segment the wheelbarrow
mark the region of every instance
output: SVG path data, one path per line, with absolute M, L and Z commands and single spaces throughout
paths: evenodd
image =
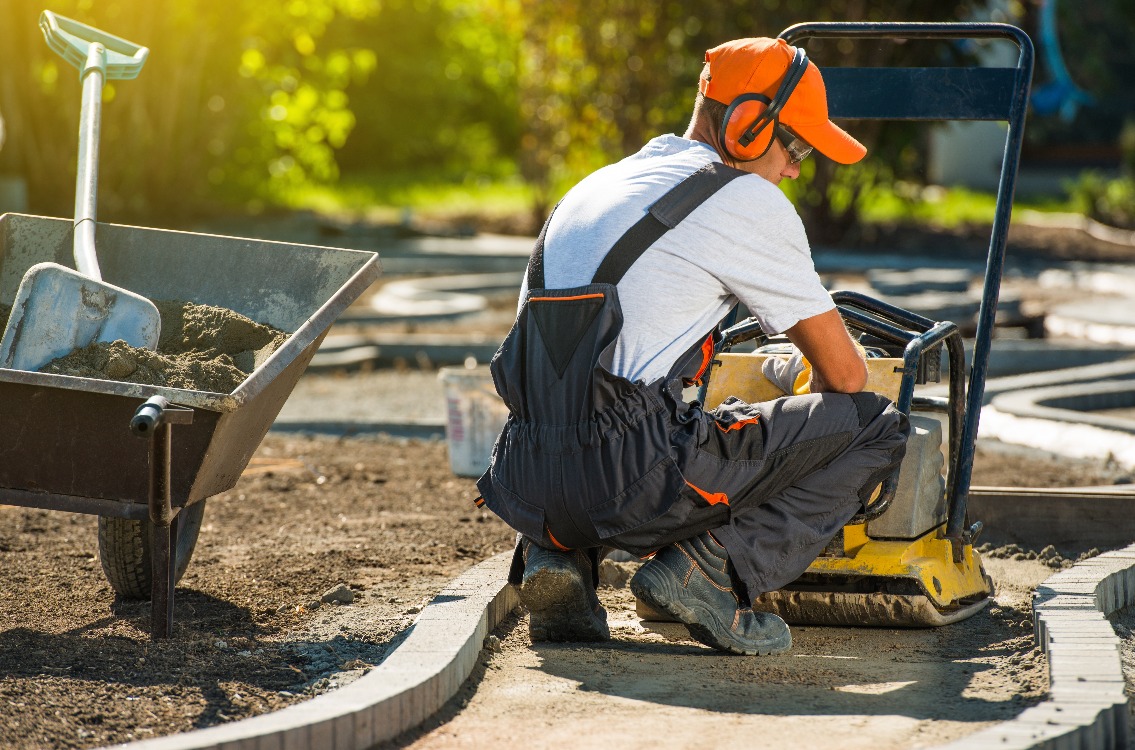
M 376 253 L 324 247 L 99 223 L 95 232 L 105 279 L 153 299 L 186 301 L 227 308 L 287 332 L 287 340 L 231 393 L 215 393 L 0 368 L 0 432 L 7 437 L 0 449 L 0 504 L 98 515 L 100 554 L 110 585 L 122 596 L 151 599 L 151 630 L 154 637 L 168 637 L 172 628 L 172 590 L 188 564 L 201 525 L 206 499 L 234 486 L 333 322 L 381 273 Z M 72 221 L 19 214 L 0 215 L 0 302 L 10 304 L 28 267 L 45 260 L 73 267 Z

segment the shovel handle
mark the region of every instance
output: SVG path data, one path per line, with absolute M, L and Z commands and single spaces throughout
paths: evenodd
M 40 16 L 40 26 L 48 46 L 79 70 L 82 84 L 82 102 L 80 118 L 73 247 L 76 268 L 83 274 L 97 281 L 103 280 L 97 257 L 95 238 L 102 89 L 107 79 L 133 79 L 138 75 L 149 54 L 148 49 L 87 25 L 45 10 Z

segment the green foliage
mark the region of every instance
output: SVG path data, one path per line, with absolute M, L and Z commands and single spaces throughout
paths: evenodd
M 525 0 L 524 13 L 527 23 L 522 44 L 521 115 L 527 126 L 521 149 L 521 172 L 536 188 L 536 213 L 545 213 L 561 189 L 598 165 L 634 152 L 647 138 L 662 132 L 684 132 L 694 98 L 705 49 L 741 35 L 775 35 L 795 22 L 831 20 L 873 20 L 938 21 L 966 19 L 985 3 L 981 1 L 944 3 L 906 0 L 870 5 L 859 0 L 832 0 L 821 5 L 790 0 L 706 0 L 695 7 L 675 2 L 646 4 L 632 0 L 567 0 L 556 3 Z M 866 189 L 924 168 L 919 130 L 901 123 L 857 123 L 850 129 L 871 151 L 870 161 L 848 170 L 821 158 L 807 163 L 801 180 L 788 188 L 796 199 L 810 234 L 820 242 L 838 241 L 855 226 Z M 878 43 L 856 44 L 847 40 L 809 41 L 808 54 L 819 64 L 880 66 L 952 63 L 962 58 L 962 53 L 950 45 Z
M 151 57 L 140 78 L 106 87 L 100 205 L 109 221 L 149 214 L 167 222 L 179 215 L 228 205 L 333 204 L 325 187 L 343 180 L 345 204 L 361 210 L 364 200 L 414 202 L 422 197 L 386 188 L 419 171 L 430 196 L 472 193 L 522 177 L 528 188 L 507 195 L 530 195 L 534 226 L 567 188 L 591 170 L 632 153 L 654 134 L 685 131 L 705 48 L 742 34 L 773 35 L 791 24 L 808 20 L 945 20 L 968 17 L 985 0 L 898 0 L 885 4 L 832 0 L 821 5 L 794 0 L 708 0 L 698 4 L 620 0 L 337 0 L 229 1 L 57 0 L 54 10 L 151 47 Z M 7 113 L 8 145 L 0 155 L 0 170 L 26 176 L 34 211 L 67 215 L 71 211 L 79 95 L 77 75 L 44 45 L 35 22 L 41 6 L 29 0 L 5 0 L 4 23 L 0 25 L 0 111 Z M 847 235 L 880 186 L 915 177 L 923 167 L 920 133 L 902 124 L 853 123 L 849 128 L 872 151 L 867 163 L 841 169 L 822 158 L 807 161 L 802 179 L 786 188 L 797 199 L 812 237 L 823 243 Z M 809 55 L 821 65 L 940 64 L 942 50 L 919 44 L 853 45 L 845 41 L 808 44 Z
M 245 0 L 182 0 L 160 3 L 141 0 L 57 0 L 54 11 L 151 48 L 150 57 L 138 80 L 108 83 L 104 95 L 100 180 L 100 215 L 109 219 L 160 215 L 166 220 L 227 201 L 267 201 L 283 188 L 309 181 L 334 180 L 338 173 L 335 156 L 355 124 L 345 89 L 363 80 L 375 67 L 375 54 L 367 48 L 339 43 L 343 25 L 372 18 L 378 11 L 378 0 L 288 0 L 282 4 Z M 31 0 L 5 0 L 4 23 L 0 25 L 0 109 L 8 114 L 10 142 L 0 158 L 0 168 L 26 177 L 34 211 L 71 214 L 80 92 L 76 71 L 47 48 L 36 24 L 42 4 Z
M 531 206 L 532 190 L 518 176 L 496 177 L 464 171 L 424 169 L 407 172 L 373 172 L 347 171 L 335 184 L 309 184 L 286 191 L 281 197 L 286 206 L 311 209 L 328 214 L 366 215 L 373 220 L 388 222 L 402 221 L 405 209 L 427 221 L 446 218 L 477 216 L 486 219 L 502 219 L 523 214 Z M 509 164 L 499 164 L 496 171 L 502 175 L 509 171 Z
M 1135 229 L 1135 179 L 1130 175 L 1109 179 L 1097 172 L 1091 171 L 1082 175 L 1070 188 L 1071 200 L 1078 211 L 1105 224 L 1124 228 Z
M 1091 171 L 1084 173 L 1069 188 L 1072 203 L 1079 212 L 1106 224 L 1119 227 L 1135 229 L 1135 121 L 1128 121 L 1122 130 L 1119 139 L 1122 154 L 1121 163 L 1122 174 L 1117 178 L 1109 179 L 1099 172 Z
M 349 171 L 360 173 L 386 171 L 402 173 L 412 169 L 462 171 L 491 176 L 499 171 L 502 158 L 515 159 L 522 125 L 517 111 L 518 36 L 522 25 L 516 0 L 385 0 L 380 16 L 373 22 L 355 27 L 356 38 L 375 51 L 377 73 L 364 84 L 349 89 L 360 135 L 347 143 L 340 156 Z

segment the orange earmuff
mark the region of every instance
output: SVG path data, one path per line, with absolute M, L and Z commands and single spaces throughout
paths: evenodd
M 798 47 L 781 83 L 772 99 L 760 93 L 745 93 L 734 98 L 726 111 L 720 130 L 720 139 L 729 156 L 738 161 L 751 161 L 761 157 L 771 147 L 780 112 L 803 76 L 808 66 L 807 55 Z
M 730 156 L 739 161 L 752 161 L 763 155 L 771 145 L 774 132 L 773 120 L 766 117 L 771 99 L 761 94 L 744 94 L 734 99 L 727 110 L 722 123 L 721 141 Z

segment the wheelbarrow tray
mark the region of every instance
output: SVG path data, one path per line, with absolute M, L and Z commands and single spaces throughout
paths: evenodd
M 371 252 L 98 223 L 96 233 L 104 279 L 151 299 L 188 301 L 227 308 L 289 333 L 286 342 L 229 394 L 3 369 L 0 377 L 0 503 L 138 518 L 147 517 L 149 446 L 127 430 L 132 416 L 140 403 L 154 394 L 195 410 L 192 424 L 178 427 L 171 457 L 171 504 L 180 508 L 231 488 L 244 470 L 334 320 L 373 283 L 381 271 L 376 253 Z M 72 221 L 18 214 L 0 215 L 0 301 L 10 305 L 26 269 L 47 260 L 71 267 Z

